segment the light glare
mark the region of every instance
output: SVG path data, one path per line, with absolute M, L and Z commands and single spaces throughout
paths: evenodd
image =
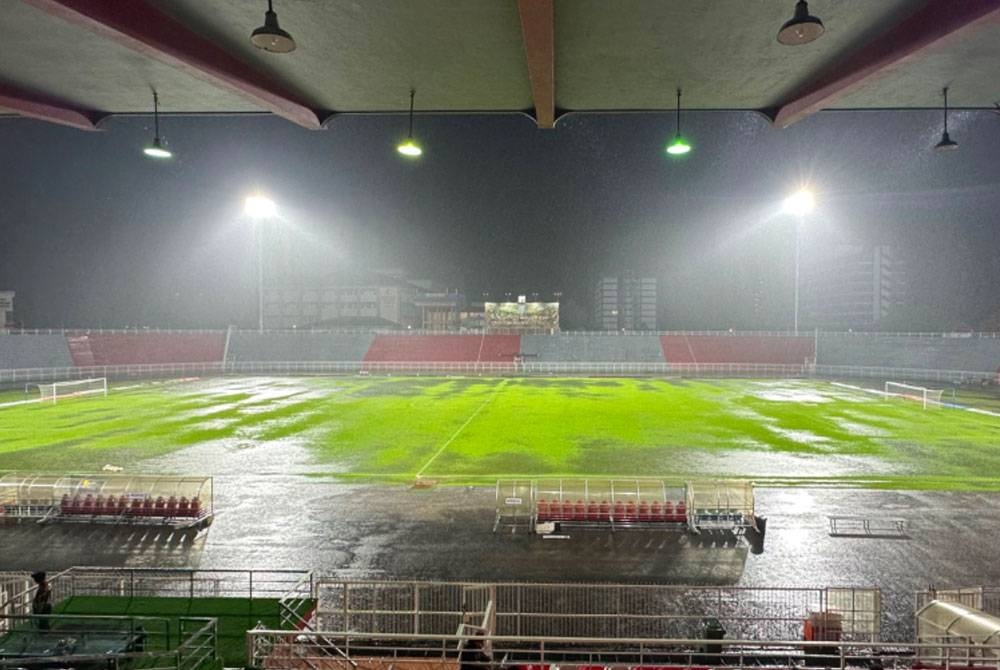
M 254 195 L 246 198 L 244 209 L 245 214 L 254 219 L 274 218 L 277 214 L 277 210 L 275 202 L 269 198 L 261 195 Z
M 815 209 L 815 199 L 813 193 L 807 189 L 802 189 L 786 198 L 783 205 L 783 212 L 798 216 L 803 216 L 811 212 Z
M 397 150 L 400 154 L 410 157 L 417 157 L 422 155 L 422 149 L 416 142 L 411 139 L 409 139 L 398 145 Z
M 173 153 L 161 146 L 152 145 L 144 148 L 143 153 L 148 157 L 164 159 L 172 157 Z
M 675 155 L 681 155 L 689 153 L 691 151 L 691 147 L 682 137 L 678 136 L 668 146 L 666 150 L 668 154 Z

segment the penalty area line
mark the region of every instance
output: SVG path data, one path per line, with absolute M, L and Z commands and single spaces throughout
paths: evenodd
M 420 469 L 415 475 L 415 478 L 419 478 L 431 464 L 465 429 L 478 415 L 487 405 L 491 403 L 502 388 L 506 385 L 508 380 L 504 379 L 494 390 L 492 394 L 485 400 L 431 457 Z

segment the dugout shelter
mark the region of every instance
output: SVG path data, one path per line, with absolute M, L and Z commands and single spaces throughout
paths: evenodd
M 214 515 L 212 478 L 203 476 L 101 474 L 95 475 L 70 475 L 13 473 L 0 476 L 0 517 L 19 519 L 34 519 L 40 522 L 79 522 L 107 524 L 167 525 L 182 529 L 208 527 Z

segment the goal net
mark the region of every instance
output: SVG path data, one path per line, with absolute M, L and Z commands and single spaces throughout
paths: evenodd
M 39 384 L 40 401 L 56 403 L 60 399 L 79 396 L 100 394 L 107 397 L 107 379 L 103 377 L 79 380 L 56 382 L 49 384 Z
M 925 409 L 929 406 L 941 406 L 944 389 L 932 389 L 925 387 L 896 382 L 886 381 L 884 391 L 886 397 L 890 397 L 901 398 L 920 402 Z

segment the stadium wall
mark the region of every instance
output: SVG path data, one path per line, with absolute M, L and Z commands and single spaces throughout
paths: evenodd
M 555 335 L 382 334 L 371 331 L 232 331 L 225 362 L 226 333 L 222 331 L 41 331 L 0 334 L 0 382 L 70 379 L 88 375 L 134 378 L 183 374 L 218 374 L 224 371 L 239 374 L 355 373 L 363 369 L 404 373 L 408 371 L 483 374 L 688 374 L 698 376 L 791 376 L 808 375 L 975 382 L 995 381 L 1000 363 L 1000 338 L 990 334 L 908 334 L 822 333 L 800 337 L 787 333 L 652 333 L 630 334 L 569 332 Z
M 306 331 L 276 332 L 233 331 L 230 337 L 227 362 L 282 362 L 315 361 L 362 361 L 377 336 L 372 332 L 318 332 Z
M 513 363 L 521 348 L 521 335 L 471 335 L 437 334 L 435 335 L 377 335 L 364 357 L 364 362 L 458 362 Z
M 99 333 L 67 334 L 66 340 L 74 365 L 81 367 L 143 364 L 194 363 L 222 362 L 225 343 L 225 332 L 215 332 L 129 333 Z
M 909 336 L 860 333 L 819 333 L 817 337 L 817 363 L 824 365 L 849 366 L 878 366 L 894 368 L 912 368 L 934 370 L 961 370 L 985 372 L 997 372 L 1000 368 L 1000 338 L 948 334 L 914 337 Z
M 68 367 L 74 365 L 65 337 L 60 334 L 0 334 L 0 369 L 35 368 L 49 368 Z
M 526 363 L 537 362 L 665 362 L 659 339 L 656 335 L 624 335 L 604 333 L 587 333 L 583 334 L 522 335 L 520 351 Z
M 807 336 L 783 335 L 722 334 L 664 334 L 660 339 L 664 359 L 669 363 L 688 364 L 742 363 L 776 365 L 802 365 L 815 361 L 816 355 L 815 337 L 811 334 Z

